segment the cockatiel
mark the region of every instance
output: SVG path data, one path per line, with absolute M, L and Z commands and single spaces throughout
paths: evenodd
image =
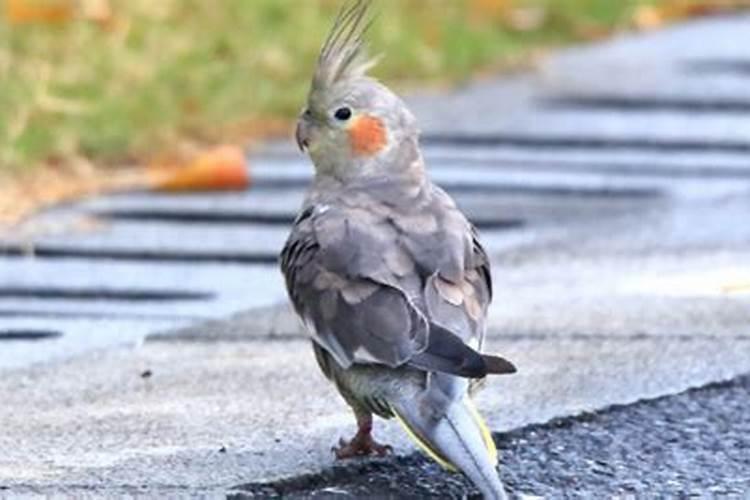
M 489 262 L 475 230 L 444 191 L 429 181 L 419 147 L 416 120 L 399 97 L 366 73 L 373 64 L 365 55 L 364 41 L 370 0 L 350 1 L 340 12 L 320 54 L 306 106 L 296 128 L 296 141 L 314 162 L 315 177 L 280 257 L 291 302 L 311 335 L 316 358 L 325 376 L 333 382 L 354 412 L 359 430 L 351 441 L 341 441 L 336 453 L 339 458 L 386 453 L 390 448 L 379 444 L 371 436 L 373 414 L 386 418 L 395 417 L 425 452 L 447 468 L 464 472 L 488 499 L 506 497 L 496 471 L 497 453 L 490 434 L 468 396 L 473 381 L 493 373 L 514 373 L 514 365 L 502 358 L 481 353 L 487 308 L 492 294 Z

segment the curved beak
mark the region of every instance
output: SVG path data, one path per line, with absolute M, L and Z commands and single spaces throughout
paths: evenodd
M 303 117 L 298 121 L 295 133 L 295 138 L 300 151 L 304 153 L 308 149 L 310 140 L 309 135 L 310 124 Z

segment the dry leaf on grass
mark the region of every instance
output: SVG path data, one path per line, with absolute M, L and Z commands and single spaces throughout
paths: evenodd
M 11 24 L 62 24 L 78 19 L 82 19 L 94 22 L 103 27 L 110 26 L 114 20 L 110 0 L 5 0 L 5 16 Z
M 633 23 L 636 28 L 640 30 L 652 30 L 661 27 L 665 21 L 663 14 L 657 6 L 649 5 L 643 5 L 636 8 L 633 17 Z
M 38 210 L 58 203 L 107 192 L 140 189 L 151 189 L 170 192 L 246 189 L 250 184 L 249 171 L 242 148 L 235 146 L 222 146 L 198 154 L 186 164 L 160 164 L 152 168 L 134 167 L 119 167 L 97 168 L 86 160 L 80 158 L 61 166 L 46 166 L 27 172 L 11 174 L 0 174 L 0 229 L 11 227 Z
M 633 12 L 633 24 L 637 29 L 646 30 L 658 29 L 670 23 L 684 19 L 740 9 L 750 7 L 750 0 L 663 0 L 653 5 L 640 5 Z
M 469 14 L 475 19 L 487 19 L 504 20 L 516 6 L 517 0 L 471 0 L 469 4 Z
M 31 24 L 35 23 L 54 24 L 60 24 L 68 21 L 72 19 L 75 13 L 75 3 L 71 0 L 5 0 L 5 15 L 9 22 L 13 24 Z
M 185 165 L 159 164 L 152 165 L 151 172 L 151 186 L 154 190 L 171 192 L 190 191 L 239 190 L 246 189 L 250 184 L 250 176 L 243 149 L 232 145 L 224 145 L 199 154 Z
M 144 169 L 128 168 L 96 169 L 87 162 L 81 160 L 75 164 L 62 167 L 41 167 L 30 172 L 0 175 L 0 228 L 13 225 L 40 209 L 62 202 L 107 191 L 139 188 L 147 185 L 147 177 Z

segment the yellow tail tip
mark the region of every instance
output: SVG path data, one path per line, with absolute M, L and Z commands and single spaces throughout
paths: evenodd
M 413 429 L 408 424 L 394 408 L 391 409 L 394 415 L 407 434 L 418 446 L 422 451 L 445 469 L 451 472 L 458 472 L 458 469 L 435 449 Z M 487 425 L 471 399 L 467 396 L 463 402 L 474 420 L 479 429 L 488 453 L 490 459 L 493 464 L 496 464 L 498 460 L 498 452 L 490 431 Z
M 417 434 L 400 415 L 396 410 L 392 408 L 392 411 L 399 423 L 408 435 L 418 446 L 422 451 L 449 472 L 458 472 L 458 469 L 429 445 L 426 441 Z
M 467 396 L 464 401 L 464 403 L 472 415 L 480 430 L 492 463 L 497 463 L 498 459 L 498 451 L 491 433 L 487 425 L 471 399 Z

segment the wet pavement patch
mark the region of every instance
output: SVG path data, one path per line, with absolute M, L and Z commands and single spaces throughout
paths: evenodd
M 482 193 L 499 195 L 524 194 L 541 196 L 562 195 L 579 198 L 648 198 L 659 197 L 662 193 L 658 188 L 633 188 L 629 187 L 603 188 L 578 185 L 574 186 L 555 185 L 549 186 L 526 184 L 493 182 L 489 181 L 481 182 L 452 179 L 443 179 L 436 182 L 442 188 L 449 192 L 453 196 L 458 197 L 464 194 L 478 194 Z M 302 189 L 310 183 L 306 178 L 282 178 L 278 179 L 259 180 L 254 186 L 267 190 L 276 190 Z M 467 159 L 464 163 L 475 167 L 483 162 Z M 265 217 L 273 224 L 277 223 L 278 217 L 271 215 Z M 172 222 L 185 216 L 172 217 Z M 500 166 L 498 161 L 492 164 Z M 117 217 L 123 219 L 129 217 Z M 148 220 L 145 216 L 142 220 Z M 750 144 L 748 146 L 750 152 Z
M 31 255 L 40 259 L 75 259 L 136 262 L 171 262 L 201 264 L 213 264 L 217 263 L 230 264 L 276 264 L 278 260 L 278 253 L 259 252 L 225 251 L 221 252 L 189 251 L 165 251 L 130 249 L 103 249 L 69 246 L 35 245 L 30 251 L 27 247 L 9 245 L 4 247 L 0 246 L 0 256 L 25 258 Z
M 650 151 L 699 152 L 750 153 L 750 142 L 731 140 L 664 139 L 649 137 L 621 138 L 600 137 L 579 135 L 552 135 L 546 136 L 495 134 L 488 135 L 476 134 L 431 134 L 423 136 L 422 143 L 431 146 L 474 147 L 507 147 L 562 150 L 578 150 L 582 149 L 599 150 L 635 150 Z
M 596 111 L 637 112 L 667 112 L 696 114 L 701 113 L 718 113 L 747 114 L 750 110 L 750 100 L 739 98 L 717 98 L 709 99 L 669 98 L 638 96 L 606 95 L 568 96 L 546 99 L 542 100 L 542 106 L 547 109 Z
M 185 301 L 208 300 L 214 298 L 215 294 L 206 292 L 196 292 L 173 290 L 154 290 L 95 288 L 28 287 L 0 287 L 0 299 L 70 300 L 87 301 L 93 300 L 100 301 L 149 302 Z
M 208 224 L 219 224 L 223 225 L 236 224 L 251 224 L 291 226 L 295 217 L 291 214 L 267 214 L 248 212 L 230 211 L 200 210 L 194 209 L 177 211 L 173 210 L 135 209 L 127 210 L 107 210 L 95 211 L 93 215 L 114 220 L 151 221 L 166 222 L 180 224 L 189 224 L 198 222 Z
M 294 215 L 278 214 L 265 214 L 245 212 L 223 212 L 195 209 L 178 211 L 159 209 L 132 209 L 130 210 L 106 210 L 94 212 L 96 216 L 114 220 L 147 221 L 166 222 L 176 224 L 187 224 L 200 223 L 221 225 L 244 224 L 280 226 L 286 228 L 294 222 Z M 524 220 L 483 216 L 473 218 L 472 222 L 479 228 L 497 230 L 521 228 L 524 224 Z
M 106 311 L 105 312 L 85 311 L 63 311 L 31 309 L 27 308 L 9 309 L 2 308 L 0 311 L 0 318 L 67 319 L 84 318 L 88 319 L 107 320 L 122 320 L 150 322 L 155 320 L 168 321 L 180 321 L 185 320 L 200 321 L 206 319 L 202 316 L 150 313 L 144 314 L 124 312 L 123 313 Z
M 608 409 L 598 413 L 559 419 L 494 436 L 501 452 L 500 474 L 508 490 L 516 497 L 523 495 L 550 498 L 600 498 L 635 496 L 682 498 L 694 496 L 733 498 L 746 498 L 750 491 L 750 388 L 750 375 L 729 382 L 717 383 L 680 394 Z M 236 487 L 227 497 L 237 499 L 284 497 L 288 499 L 340 498 L 481 498 L 462 476 L 445 472 L 419 453 L 408 456 L 348 463 L 330 468 L 319 474 L 302 476 L 270 483 L 254 483 Z
M 685 64 L 685 68 L 687 72 L 696 74 L 713 75 L 729 75 L 750 76 L 750 59 L 704 59 L 691 61 Z
M 574 158 L 538 159 L 525 157 L 499 156 L 484 158 L 442 156 L 437 158 L 430 159 L 430 165 L 456 164 L 461 163 L 476 168 L 482 168 L 502 170 L 521 165 L 525 168 L 538 171 L 565 172 L 569 174 L 599 172 L 605 169 L 612 174 L 642 177 L 658 177 L 662 176 L 679 177 L 734 177 L 744 179 L 750 177 L 750 170 L 747 166 L 724 164 L 717 162 L 707 165 L 699 163 L 675 163 L 647 161 L 624 161 L 615 158 L 602 161 L 583 160 Z M 640 196 L 649 196 L 648 192 L 640 192 Z
M 4 330 L 0 329 L 0 342 L 5 341 L 35 341 L 52 339 L 61 337 L 63 335 L 60 331 L 46 330 L 24 329 L 8 329 Z

